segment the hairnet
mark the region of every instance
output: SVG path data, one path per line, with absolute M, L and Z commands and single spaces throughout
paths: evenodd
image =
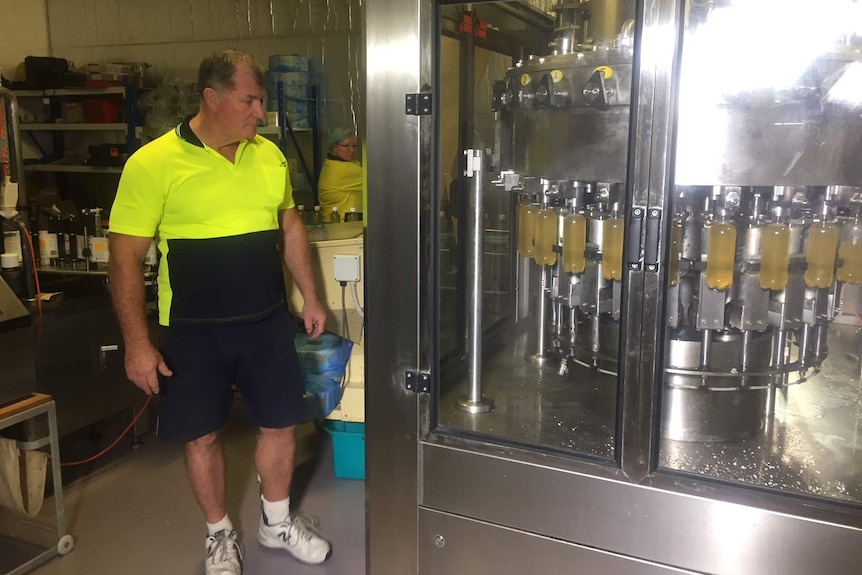
M 328 144 L 329 149 L 333 149 L 335 145 L 339 143 L 346 138 L 352 137 L 356 137 L 356 131 L 352 128 L 344 127 L 340 127 L 335 129 L 331 132 L 329 137 Z

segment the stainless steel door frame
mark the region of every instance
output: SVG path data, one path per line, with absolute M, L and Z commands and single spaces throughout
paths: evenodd
M 404 115 L 405 94 L 422 91 L 423 86 L 430 86 L 431 0 L 369 0 L 364 7 L 367 79 L 367 141 L 371 159 L 368 163 L 368 213 L 366 275 L 370 279 L 366 299 L 369 320 L 367 325 L 366 404 L 367 560 L 367 572 L 377 575 L 401 575 L 417 572 L 418 459 L 417 454 L 418 396 L 405 388 L 406 371 L 428 368 L 427 354 L 420 351 L 430 338 L 420 344 L 420 332 L 429 319 L 421 311 L 420 296 L 425 292 L 420 267 L 423 248 L 419 219 L 423 200 L 427 203 L 429 178 L 420 176 L 419 166 L 429 166 L 427 157 L 432 126 L 431 116 L 421 117 Z

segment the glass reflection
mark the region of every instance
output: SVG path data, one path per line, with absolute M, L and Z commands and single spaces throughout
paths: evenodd
M 445 100 L 440 109 L 442 182 L 451 174 L 451 184 L 440 189 L 439 240 L 441 392 L 437 409 L 439 426 L 519 443 L 577 452 L 607 459 L 614 458 L 623 270 L 622 253 L 626 209 L 625 184 L 631 99 L 634 1 L 616 2 L 549 3 L 553 9 L 540 29 L 517 19 L 517 11 L 498 2 L 442 7 L 441 90 Z M 483 319 L 484 331 L 483 392 L 496 403 L 492 413 L 470 414 L 458 409 L 457 402 L 467 387 L 465 330 L 464 249 L 467 184 L 451 166 L 464 148 L 490 149 L 484 194 Z M 487 24 L 487 38 L 468 32 L 479 23 Z
M 859 465 L 862 415 L 860 281 L 855 269 L 859 217 L 862 210 L 862 146 L 861 1 L 831 0 L 806 11 L 801 2 L 768 0 L 691 2 L 687 7 L 680 79 L 672 230 L 679 238 L 669 242 L 665 354 L 660 465 L 669 469 L 799 493 L 862 503 L 862 469 Z

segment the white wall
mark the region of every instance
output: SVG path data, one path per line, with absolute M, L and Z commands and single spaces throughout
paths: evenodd
M 28 55 L 43 56 L 49 55 L 50 48 L 48 30 L 46 0 L 0 0 L 0 69 L 5 77 L 12 79 L 17 65 Z
M 362 108 L 359 79 L 362 75 L 361 0 L 99 0 L 46 0 L 50 25 L 50 39 L 54 56 L 67 58 L 80 67 L 92 62 L 147 62 L 160 72 L 193 78 L 201 57 L 229 46 L 250 51 L 266 69 L 268 55 L 298 53 L 312 58 L 321 71 L 325 103 L 324 124 L 329 126 L 362 124 Z

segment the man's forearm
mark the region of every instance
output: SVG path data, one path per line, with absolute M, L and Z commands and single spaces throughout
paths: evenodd
M 293 226 L 289 232 L 285 233 L 284 238 L 283 255 L 284 261 L 292 277 L 305 301 L 318 302 L 309 244 L 304 226 L 299 226 Z
M 127 347 L 138 345 L 150 342 L 144 306 L 144 278 L 140 265 L 120 260 L 112 259 L 109 264 L 109 273 L 112 298 L 119 321 L 125 343 Z

